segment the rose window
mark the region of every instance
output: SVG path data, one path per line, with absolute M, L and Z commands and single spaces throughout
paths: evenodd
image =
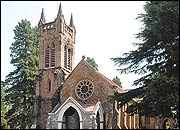
M 94 89 L 94 87 L 91 81 L 87 80 L 83 80 L 81 81 L 77 84 L 76 88 L 75 92 L 76 90 L 76 94 L 79 98 L 84 100 L 87 99 L 92 96 Z

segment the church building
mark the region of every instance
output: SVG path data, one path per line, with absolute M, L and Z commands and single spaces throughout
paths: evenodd
M 71 13 L 70 22 L 68 26 L 66 22 L 64 16 L 62 12 L 61 4 L 60 3 L 56 19 L 52 22 L 46 23 L 45 16 L 43 8 L 41 15 L 40 20 L 38 24 L 38 32 L 39 50 L 40 48 L 39 57 L 39 66 L 37 78 L 36 83 L 36 90 L 34 106 L 33 117 L 34 117 L 31 129 L 103 129 L 137 129 L 141 128 L 146 129 L 155 129 L 162 128 L 162 122 L 164 122 L 164 119 L 143 116 L 139 116 L 139 114 L 130 114 L 126 113 L 129 104 L 136 103 L 140 101 L 139 99 L 133 99 L 119 108 L 119 102 L 113 101 L 111 97 L 116 93 L 123 93 L 128 92 L 99 72 L 95 69 L 89 64 L 85 61 L 84 56 L 77 66 L 74 66 L 75 48 L 75 43 L 76 29 L 73 21 L 73 17 Z M 174 120 L 169 118 L 170 122 L 171 128 L 174 128 Z
M 39 68 L 37 77 L 36 90 L 35 100 L 34 107 L 34 117 L 33 124 L 30 128 L 51 129 L 108 129 L 119 128 L 117 124 L 118 112 L 115 108 L 114 103 L 111 99 L 110 96 L 114 95 L 115 92 L 123 93 L 124 91 L 122 88 L 96 70 L 89 64 L 85 61 L 84 56 L 77 66 L 74 66 L 75 42 L 76 29 L 73 21 L 73 17 L 71 13 L 71 16 L 69 26 L 66 22 L 62 10 L 60 3 L 56 19 L 52 22 L 46 23 L 45 15 L 43 8 L 41 15 L 40 20 L 38 24 L 38 37 L 40 50 L 39 57 Z

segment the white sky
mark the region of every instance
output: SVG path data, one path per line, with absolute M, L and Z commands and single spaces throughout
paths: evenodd
M 107 77 L 112 80 L 116 75 L 121 79 L 123 88 L 135 88 L 135 86 L 132 87 L 133 81 L 139 78 L 140 76 L 134 74 L 130 74 L 122 75 L 116 69 L 118 68 L 109 58 L 121 56 L 124 53 L 129 51 L 135 49 L 131 43 L 135 42 L 139 42 L 139 40 L 135 38 L 135 34 L 139 33 L 141 27 L 143 27 L 142 23 L 138 20 L 134 20 L 140 13 L 144 13 L 143 5 L 145 5 L 145 1 L 81 1 L 61 1 L 62 11 L 64 15 L 66 23 L 69 25 L 71 13 L 73 13 L 73 18 L 76 29 L 75 59 L 75 67 L 79 62 L 83 56 L 94 58 L 98 66 L 99 72 Z M 57 15 L 58 7 L 60 2 L 54 1 L 1 1 L 1 80 L 5 80 L 5 76 L 14 69 L 10 62 L 11 61 L 10 54 L 11 53 L 9 48 L 14 41 L 14 33 L 13 31 L 15 27 L 21 20 L 26 18 L 30 22 L 33 27 L 37 25 L 39 21 L 41 13 L 42 8 L 44 8 L 45 17 L 47 22 L 53 21 Z

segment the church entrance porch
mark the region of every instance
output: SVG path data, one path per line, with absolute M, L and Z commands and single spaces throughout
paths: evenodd
M 104 120 L 105 122 L 104 116 L 104 112 L 101 104 L 99 101 L 95 104 L 91 104 L 87 105 L 80 103 L 71 97 L 69 97 L 64 103 L 60 105 L 60 104 L 55 107 L 55 108 L 49 115 L 47 123 L 47 128 L 50 129 L 103 129 L 104 127 Z

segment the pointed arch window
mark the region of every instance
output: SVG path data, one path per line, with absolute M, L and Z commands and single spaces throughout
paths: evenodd
M 55 46 L 54 43 L 51 49 L 51 66 L 55 66 Z
M 49 47 L 48 47 L 45 52 L 45 67 L 49 67 L 49 49 L 50 51 Z
M 67 46 L 65 44 L 64 49 L 64 67 L 67 68 Z
M 97 112 L 96 119 L 97 129 L 100 129 L 100 117 L 99 112 Z

